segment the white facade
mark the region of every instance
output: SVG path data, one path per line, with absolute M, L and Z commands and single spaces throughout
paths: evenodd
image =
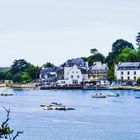
M 84 75 L 82 74 L 80 69 L 77 69 L 79 68 L 75 65 L 72 67 L 64 67 L 64 80 L 59 80 L 58 79 L 57 84 L 62 85 L 72 85 L 81 84 L 81 83 L 84 79 L 88 78 L 88 75 Z
M 126 81 L 136 81 L 140 76 L 140 71 L 139 66 L 132 66 L 135 64 L 133 63 L 138 64 L 139 62 L 136 63 L 136 62 L 130 62 L 132 63 L 127 64 L 129 63 L 122 63 L 115 66 L 115 75 L 117 80 Z

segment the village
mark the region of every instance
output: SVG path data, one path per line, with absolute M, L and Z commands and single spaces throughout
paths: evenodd
M 45 85 L 52 86 L 50 87 L 59 86 L 80 86 L 85 85 L 88 87 L 92 86 L 93 87 L 97 86 L 104 87 L 105 87 L 111 84 L 112 85 L 120 85 L 124 86 L 129 85 L 133 86 L 137 84 L 137 80 L 140 76 L 140 62 L 128 62 L 120 63 L 115 65 L 115 72 L 114 74 L 116 78 L 116 80 L 111 83 L 109 82 L 108 77 L 108 73 L 109 69 L 107 64 L 99 62 L 94 62 L 92 66 L 89 67 L 87 62 L 80 58 L 76 58 L 78 59 L 71 59 L 66 62 L 58 67 L 50 68 L 44 68 L 40 73 L 40 77 L 41 81 L 40 84 Z

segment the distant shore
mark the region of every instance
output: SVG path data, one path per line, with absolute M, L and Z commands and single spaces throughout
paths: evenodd
M 0 88 L 5 87 L 15 89 L 28 89 L 33 90 L 33 89 L 48 90 L 54 90 L 52 89 L 57 90 L 97 90 L 95 89 L 100 90 L 131 90 L 140 91 L 140 86 L 101 86 L 97 87 L 97 88 L 92 86 L 88 87 L 84 86 L 37 86 L 34 84 L 0 84 Z

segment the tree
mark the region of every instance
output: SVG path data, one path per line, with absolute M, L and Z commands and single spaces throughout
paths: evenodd
M 29 64 L 26 60 L 22 59 L 18 59 L 20 60 L 15 60 L 12 66 L 11 67 L 11 71 L 12 75 L 18 74 L 19 73 L 26 72 L 27 71 L 30 64 L 30 62 Z
M 99 53 L 97 53 L 93 55 L 88 57 L 87 60 L 89 64 L 89 66 L 93 65 L 93 62 L 101 61 L 103 64 L 105 62 L 105 58 L 103 54 Z
M 92 50 L 91 48 L 90 53 L 94 55 L 95 54 L 99 51 L 95 48 L 93 49 Z
M 55 65 L 49 62 L 48 62 L 42 66 L 45 68 L 51 67 L 55 67 Z
M 25 83 L 29 83 L 33 80 L 32 79 L 28 72 L 24 72 L 22 75 L 22 80 L 21 81 Z
M 140 76 L 137 80 L 137 85 L 139 85 L 140 87 Z
M 139 48 L 140 46 L 140 31 L 136 37 L 136 43 L 138 46 Z
M 122 39 L 119 39 L 115 41 L 112 45 L 112 51 L 114 55 L 119 55 L 125 48 L 129 48 L 133 50 L 134 50 L 134 48 L 133 44 L 129 42 Z
M 3 138 L 11 140 L 15 140 L 19 135 L 23 133 L 23 131 L 17 131 L 15 135 L 14 134 L 14 130 L 10 128 L 9 123 L 8 123 L 10 119 L 10 109 L 8 109 L 4 108 L 7 113 L 7 115 L 5 121 L 3 122 L 2 123 L 0 127 L 0 139 L 4 139 Z
M 129 49 L 131 48 L 125 48 L 121 53 L 121 55 L 120 53 L 117 59 L 118 62 L 136 62 L 137 60 L 137 52 L 134 50 Z
M 113 54 L 115 53 L 109 52 L 107 57 L 105 58 L 105 62 L 108 63 L 109 66 L 114 64 L 116 61 L 116 55 Z
M 16 83 L 21 83 L 23 80 L 22 74 L 18 74 L 20 73 L 16 74 L 13 78 L 13 82 Z
M 37 66 L 31 65 L 30 64 L 30 68 L 29 66 L 28 72 L 30 76 L 32 79 L 33 80 L 35 80 L 39 79 L 39 76 L 41 69 L 42 68 Z
M 4 72 L 0 72 L 0 80 L 3 81 L 5 80 L 5 73 Z
M 109 68 L 108 76 L 108 80 L 111 84 L 112 82 L 113 81 L 116 79 L 115 74 L 115 68 L 113 63 Z

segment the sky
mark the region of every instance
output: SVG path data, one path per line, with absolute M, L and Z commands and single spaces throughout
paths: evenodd
M 61 64 L 68 59 L 75 58 L 83 56 L 90 56 L 90 49 L 95 48 L 106 56 L 111 49 L 112 43 L 121 38 L 127 40 L 135 45 L 135 37 L 140 30 L 140 7 L 140 0 L 0 0 L 0 55 L 1 59 L 0 62 L 0 66 L 10 66 L 15 59 L 25 59 L 32 64 L 40 66 L 47 62 L 51 62 L 57 65 Z

